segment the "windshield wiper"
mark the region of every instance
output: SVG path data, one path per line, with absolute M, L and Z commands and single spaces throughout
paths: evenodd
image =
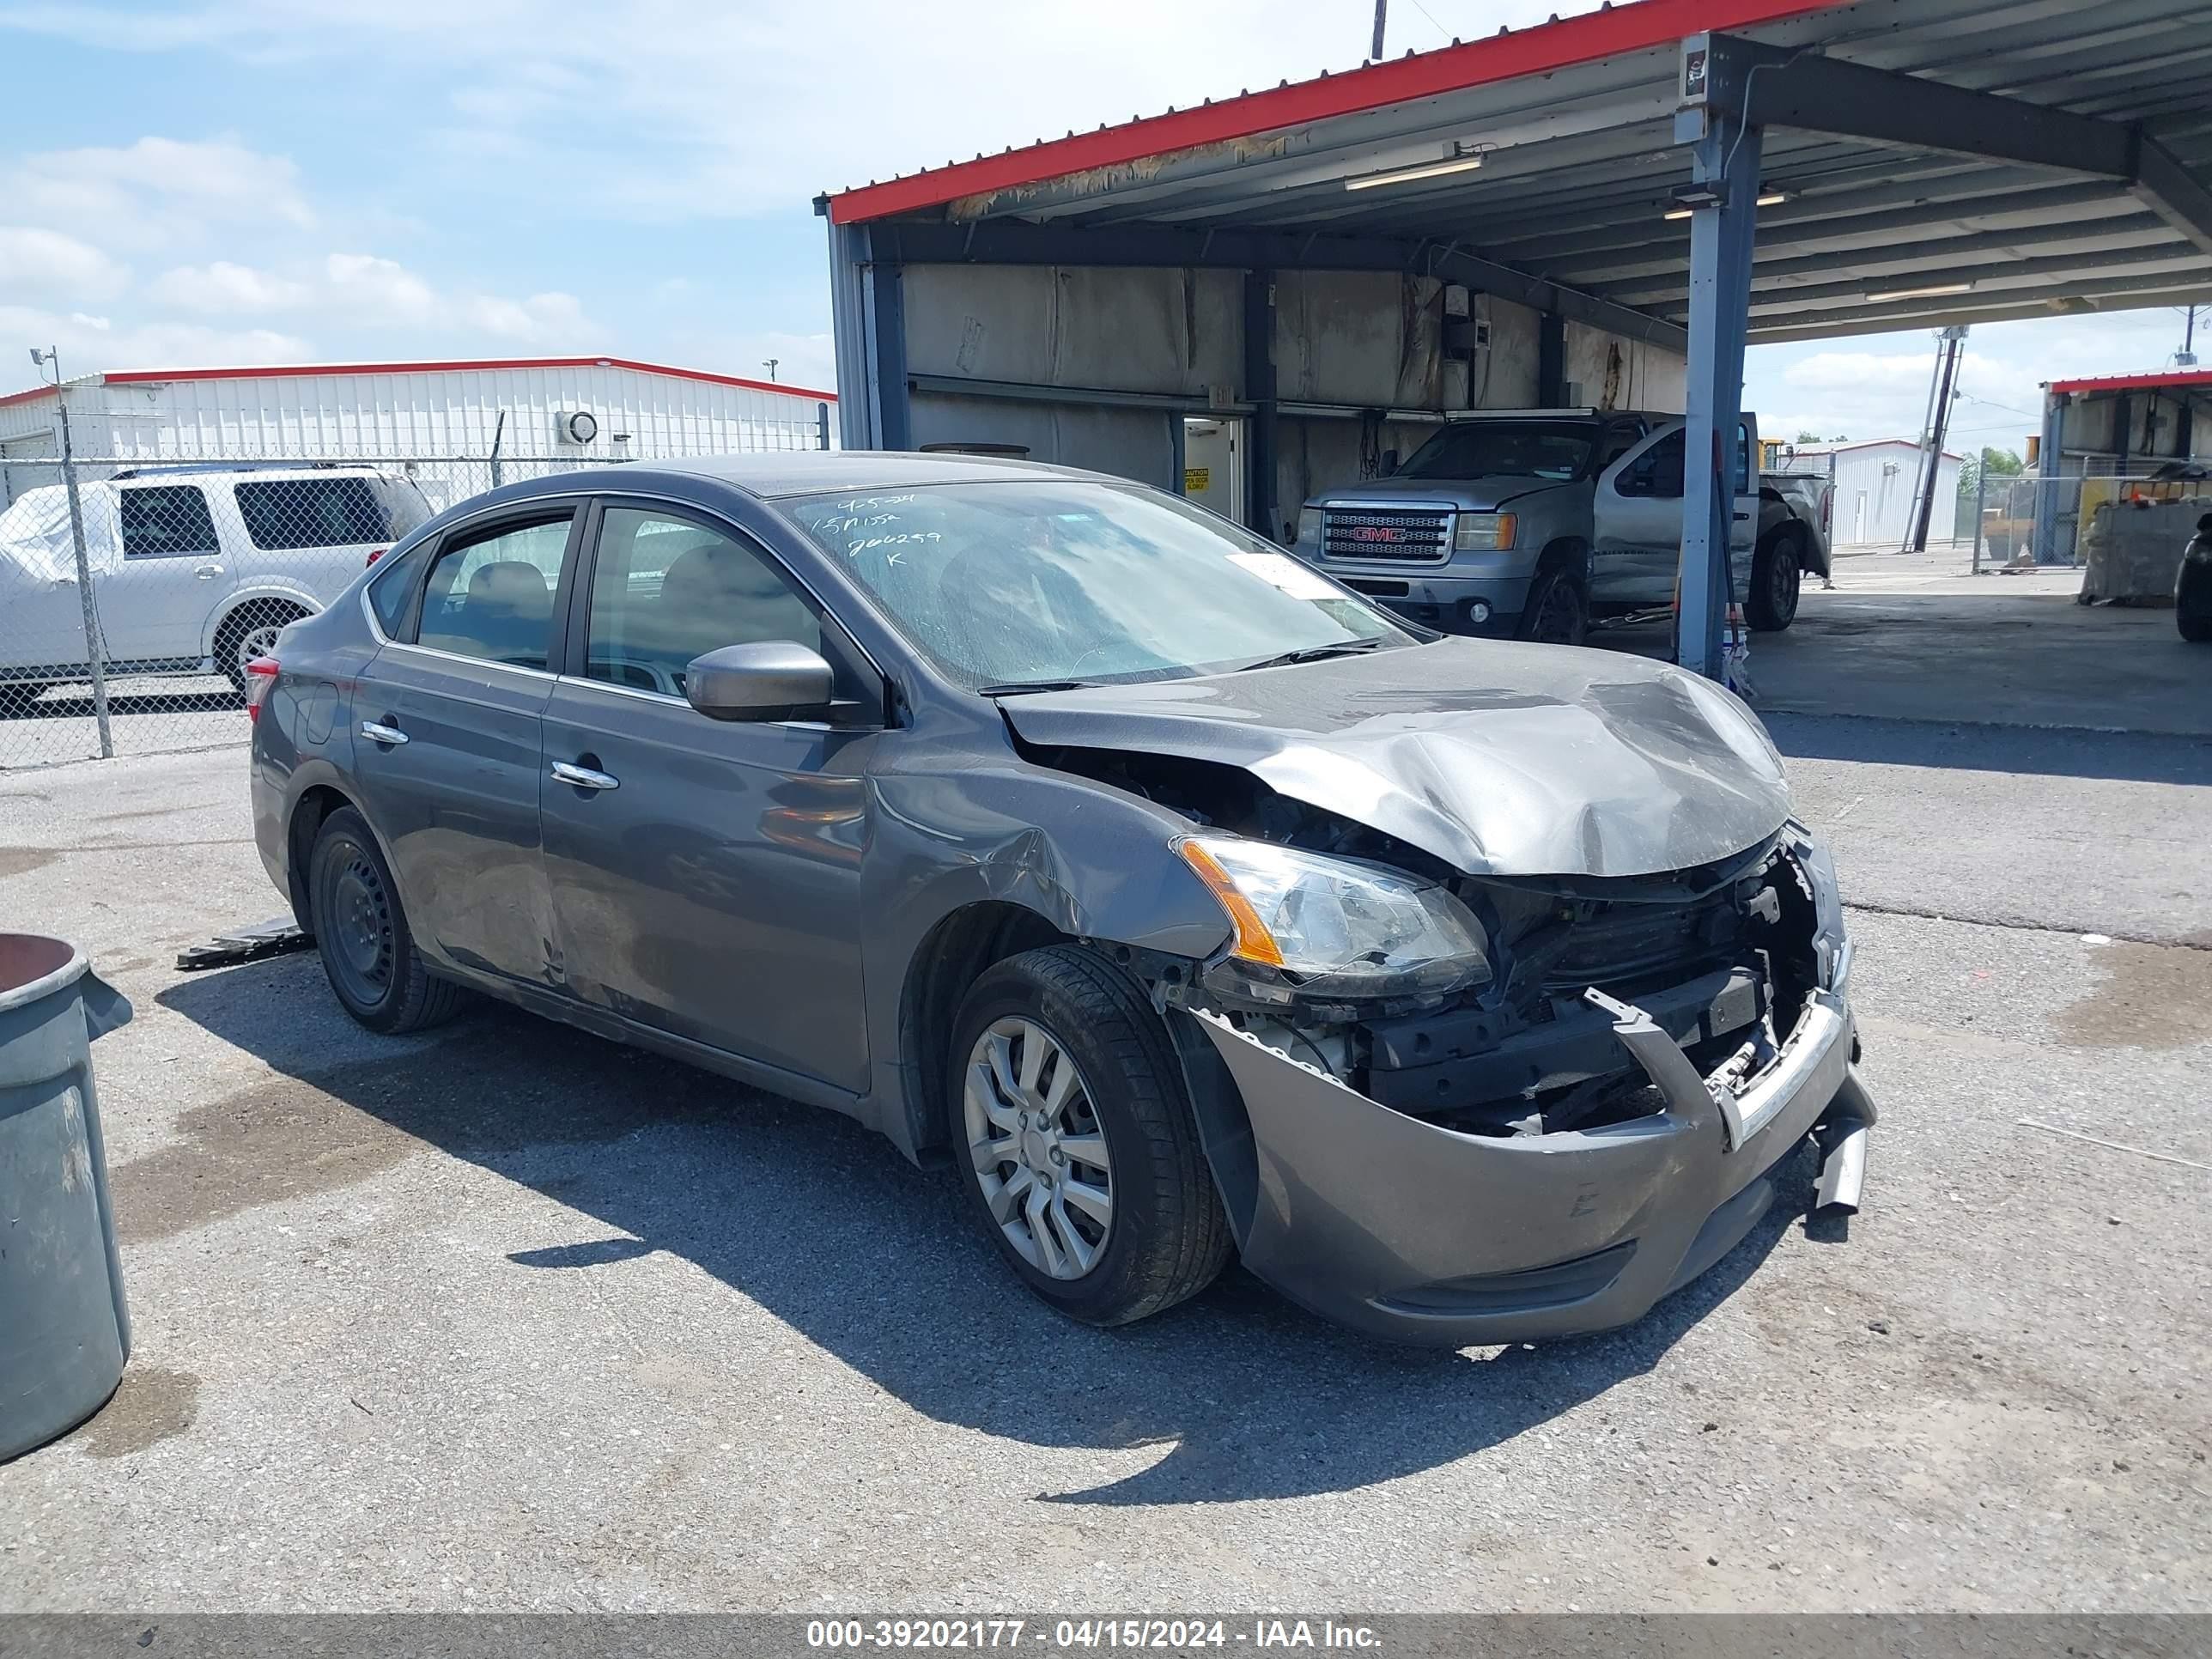
M 1243 665 L 1235 672 L 1317 661 L 1340 656 L 1362 653 L 1383 647 L 1388 641 L 1381 635 L 1299 648 Z
M 1022 694 L 1049 692 L 1094 688 L 1095 682 L 1079 679 L 1057 679 L 986 684 L 975 688 L 976 694 L 992 697 Z

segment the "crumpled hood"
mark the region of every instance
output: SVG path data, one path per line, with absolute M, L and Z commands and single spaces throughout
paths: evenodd
M 1456 507 L 1478 511 L 1502 507 L 1538 494 L 1572 488 L 1570 483 L 1521 474 L 1508 474 L 1463 479 L 1443 479 L 1399 477 L 1364 482 L 1355 488 L 1331 492 L 1316 497 L 1313 505 L 1324 508 L 1340 502 L 1377 501 L 1402 497 L 1412 502 L 1449 502 Z
M 1283 795 L 1354 818 L 1437 856 L 1467 874 L 1616 877 L 1662 873 L 1712 862 L 1754 845 L 1783 825 L 1790 805 L 1781 761 L 1756 719 L 1735 697 L 1701 678 L 1629 654 L 1542 645 L 1448 639 L 1419 647 L 1243 673 L 1006 697 L 1000 706 L 1019 737 L 1034 744 L 1183 757 L 1243 766 Z

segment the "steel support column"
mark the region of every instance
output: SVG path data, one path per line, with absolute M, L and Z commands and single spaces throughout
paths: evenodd
M 1276 316 L 1274 272 L 1257 268 L 1245 274 L 1243 313 L 1244 397 L 1253 405 L 1245 464 L 1247 526 L 1272 541 L 1279 538 L 1283 528 L 1277 503 L 1278 386 L 1273 349 Z
M 1697 200 L 1692 214 L 1682 539 L 1676 662 L 1711 678 L 1722 672 L 1722 630 L 1731 592 L 1729 556 L 1737 429 L 1739 426 L 1761 146 L 1761 131 L 1714 107 L 1685 109 L 1676 118 L 1676 139 L 1692 146 L 1692 192 Z
M 2068 393 L 2047 393 L 2037 459 L 2037 475 L 2033 488 L 2033 526 L 2031 542 L 2033 561 L 2039 564 L 2060 562 L 2056 548 L 2061 491 L 2064 487 L 2062 444 L 2069 399 Z M 2069 548 L 2065 562 L 2071 562 L 2072 550 Z
M 871 427 L 870 447 L 884 450 L 902 450 L 913 447 L 903 319 L 902 267 L 896 263 L 872 262 L 862 269 L 866 329 L 866 403 Z
M 827 219 L 827 198 L 817 198 L 815 206 L 826 222 L 835 352 L 836 388 L 838 393 L 841 442 L 855 450 L 878 447 L 870 404 L 864 270 L 867 258 L 867 234 L 866 227 L 835 224 Z
M 1555 313 L 1540 313 L 1538 319 L 1538 342 L 1539 356 L 1537 404 L 1541 407 L 1558 408 L 1566 404 L 1565 362 L 1565 319 Z

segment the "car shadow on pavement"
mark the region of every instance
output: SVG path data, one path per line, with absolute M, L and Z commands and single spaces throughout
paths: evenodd
M 948 1172 L 917 1171 L 886 1141 L 855 1123 L 505 1008 L 483 1005 L 443 1031 L 377 1048 L 340 1012 L 312 955 L 270 960 L 183 980 L 155 1000 L 274 1068 L 180 1118 L 179 1143 L 116 1168 L 112 1182 L 125 1239 L 183 1231 L 257 1205 L 368 1178 L 428 1147 L 527 1185 L 584 1216 L 573 1242 L 492 1256 L 466 1271 L 584 1273 L 659 1250 L 696 1265 L 920 1412 L 942 1421 L 1038 1445 L 1116 1451 L 1158 1446 L 1164 1455 L 1139 1472 L 1093 1489 L 1037 1494 L 1041 1501 L 1115 1505 L 1224 1502 L 1346 1491 L 1444 1465 L 1508 1441 L 1653 1370 L 1679 1340 L 1750 1276 L 1810 1199 L 1810 1156 L 1790 1168 L 1786 1197 L 1719 1266 L 1627 1330 L 1542 1346 L 1438 1352 L 1380 1346 L 1306 1316 L 1237 1268 L 1182 1308 L 1115 1332 L 1070 1323 L 1018 1289 Z M 1690 1395 L 1682 1407 L 1686 1433 L 1720 1405 Z

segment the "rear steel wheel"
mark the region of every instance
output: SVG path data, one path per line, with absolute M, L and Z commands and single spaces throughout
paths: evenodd
M 332 812 L 319 828 L 308 860 L 307 885 L 313 932 L 331 988 L 344 1008 L 362 1024 L 381 1033 L 394 1034 L 422 1029 L 448 1019 L 462 1005 L 463 988 L 432 975 L 416 949 L 388 866 L 360 812 L 346 806 Z

